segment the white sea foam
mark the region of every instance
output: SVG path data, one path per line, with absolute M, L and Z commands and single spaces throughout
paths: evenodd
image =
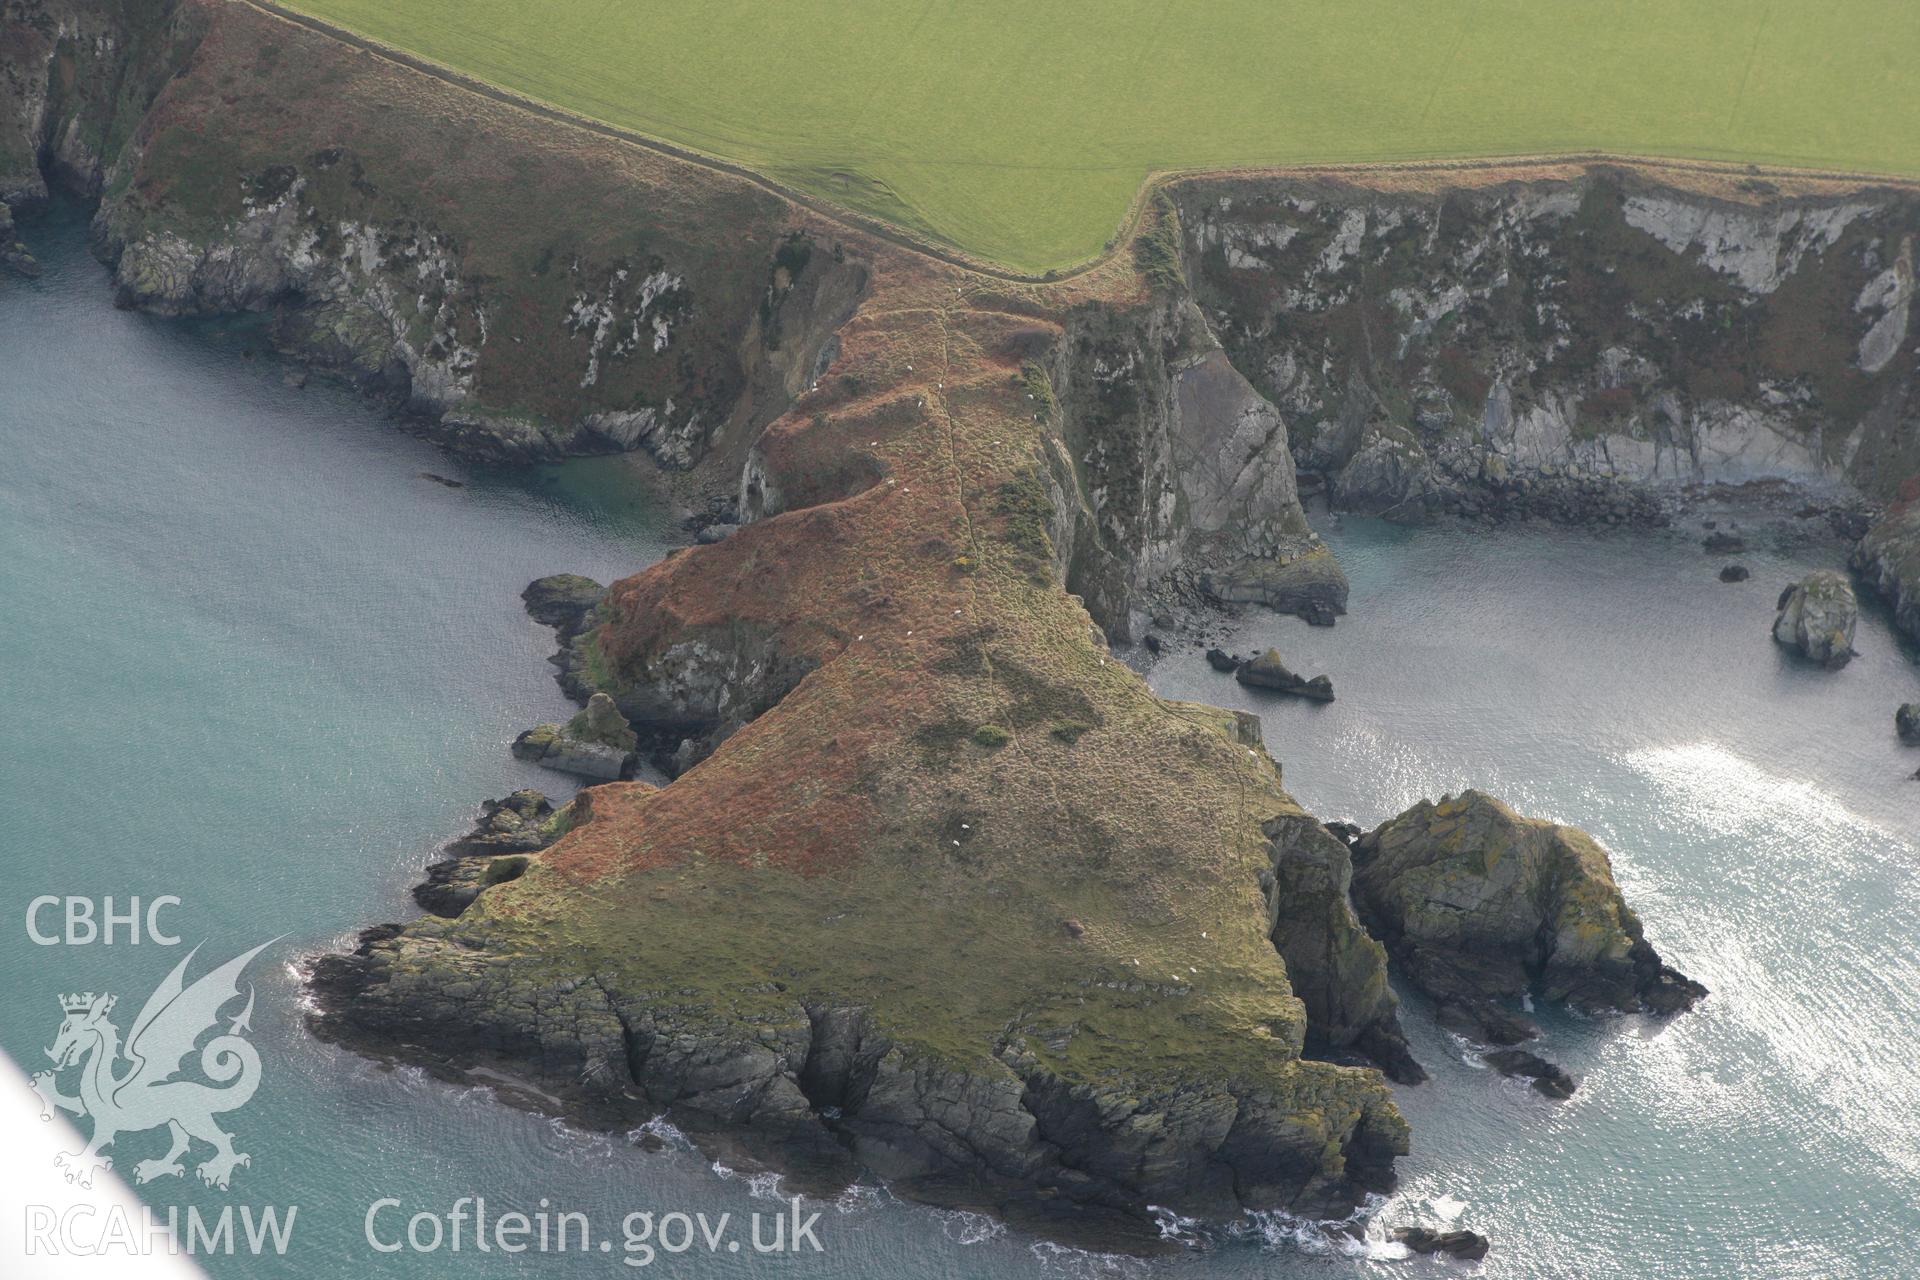
M 694 1151 L 694 1145 L 684 1132 L 667 1120 L 664 1112 L 630 1131 L 626 1135 L 630 1142 L 638 1143 L 650 1137 L 658 1140 L 670 1149 L 678 1151 Z
M 1031 1244 L 1029 1250 L 1046 1273 L 1096 1280 L 1103 1277 L 1144 1277 L 1150 1273 L 1145 1260 L 1124 1255 L 1088 1251 L 1047 1241 L 1040 1241 Z
M 1004 1224 L 983 1214 L 965 1210 L 936 1210 L 935 1215 L 941 1222 L 943 1234 L 950 1240 L 961 1245 L 977 1245 L 1002 1236 L 1007 1231 Z

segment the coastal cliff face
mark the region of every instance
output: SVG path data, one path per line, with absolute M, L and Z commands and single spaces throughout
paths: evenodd
M 206 26 L 198 9 L 157 0 L 5 0 L 0 5 L 0 201 L 16 209 L 34 207 L 47 199 L 51 188 L 88 198 L 99 194 L 107 166 L 132 136 L 173 71 L 189 56 Z
M 1228 178 L 1179 185 L 1183 255 L 1201 307 L 1235 363 L 1285 415 L 1301 471 L 1324 475 L 1336 507 L 1416 521 L 1444 512 L 1532 514 L 1618 522 L 1646 517 L 1645 488 L 1762 479 L 1850 483 L 1882 499 L 1920 464 L 1915 337 L 1910 321 L 1920 204 L 1909 192 L 1855 191 L 1720 176 L 1684 190 L 1623 172 L 1570 170 L 1503 182 L 1485 174 L 1424 191 L 1415 177 L 1386 190 L 1327 180 Z
M 1213 599 L 1261 603 L 1328 622 L 1345 608 L 1346 583 L 1331 555 L 1309 530 L 1296 490 L 1287 426 L 1274 406 L 1251 387 L 1225 355 L 1179 279 L 1172 279 L 1137 306 L 1087 305 L 1072 313 L 1041 377 L 1030 375 L 1029 402 L 1046 433 L 1048 496 L 1053 510 L 1048 529 L 1061 579 L 1115 638 L 1131 638 L 1135 601 L 1173 574 Z
M 76 6 L 84 22 L 39 6 L 27 30 L 54 30 L 37 108 L 21 110 L 22 127 L 45 137 L 55 178 L 103 197 L 94 232 L 123 304 L 167 314 L 271 312 L 276 342 L 311 363 L 343 371 L 397 397 L 424 431 L 467 455 L 510 459 L 645 448 L 667 466 L 690 466 L 730 430 L 744 436 L 780 413 L 814 376 L 823 346 L 865 287 L 859 269 L 797 229 L 784 202 L 741 181 L 718 182 L 697 168 L 669 177 L 663 162 L 635 148 L 595 148 L 504 104 L 443 89 L 424 93 L 419 77 L 365 54 L 301 58 L 313 40 L 264 15 L 188 2 L 163 21 L 139 6 L 140 28 L 108 6 Z M 77 66 L 81 45 L 97 51 L 103 66 Z M 28 86 L 36 64 L 22 59 L 12 78 Z M 139 83 L 156 91 L 144 95 L 99 86 Z

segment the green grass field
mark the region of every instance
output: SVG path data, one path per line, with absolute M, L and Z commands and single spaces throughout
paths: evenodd
M 1114 232 L 1150 171 L 1198 167 L 1474 157 L 1585 150 L 1920 174 L 1920 22 L 1910 0 L 1266 0 L 540 0 L 295 0 L 301 10 L 522 94 L 752 167 L 785 183 L 1014 267 L 1036 271 L 1089 258 Z

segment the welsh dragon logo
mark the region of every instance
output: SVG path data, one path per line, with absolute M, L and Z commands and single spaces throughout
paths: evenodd
M 213 1147 L 213 1154 L 196 1168 L 205 1184 L 226 1190 L 235 1168 L 251 1162 L 214 1118 L 244 1105 L 256 1092 L 262 1071 L 257 1050 L 246 1038 L 255 1001 L 249 985 L 245 1008 L 199 1050 L 199 1070 L 212 1084 L 177 1077 L 204 1033 L 217 1028 L 223 1008 L 239 997 L 239 975 L 270 942 L 250 950 L 187 985 L 184 976 L 199 947 L 181 961 L 145 1001 L 122 1048 L 119 1028 L 109 1019 L 117 1000 L 110 992 L 61 995 L 64 1018 L 53 1046 L 46 1051 L 56 1066 L 33 1076 L 32 1086 L 42 1100 L 42 1120 L 51 1120 L 53 1107 L 93 1119 L 92 1135 L 81 1151 L 56 1157 L 68 1181 L 90 1189 L 97 1174 L 115 1166 L 102 1152 L 123 1135 L 166 1126 L 172 1143 L 163 1158 L 140 1160 L 133 1168 L 137 1183 L 185 1173 L 181 1161 L 195 1140 Z M 79 1070 L 77 1097 L 61 1092 L 57 1077 L 76 1065 Z

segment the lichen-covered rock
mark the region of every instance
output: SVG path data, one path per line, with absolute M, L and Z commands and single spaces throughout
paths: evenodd
M 1615 884 L 1606 851 L 1577 828 L 1522 817 L 1496 799 L 1472 790 L 1436 803 L 1424 801 L 1364 836 L 1354 846 L 1354 899 L 1361 918 L 1403 963 L 1410 979 L 1441 1003 L 1467 1006 L 1535 994 L 1591 1010 L 1678 1012 L 1706 994 L 1703 988 L 1662 963 Z
M 532 852 L 545 847 L 564 829 L 556 820 L 554 807 L 543 793 L 532 789 L 521 789 L 503 799 L 483 801 L 480 816 L 471 832 L 449 843 L 445 851 L 456 857 Z
M 1771 634 L 1776 642 L 1829 669 L 1844 667 L 1854 654 L 1852 646 L 1858 618 L 1858 604 L 1852 587 L 1845 574 L 1826 570 L 1813 572 L 1782 592 Z
M 423 910 L 445 918 L 458 918 L 487 888 L 514 879 L 525 872 L 528 857 L 517 854 L 498 856 L 478 855 L 441 860 L 428 866 L 425 879 L 411 891 L 416 902 Z
M 1850 566 L 1868 588 L 1888 604 L 1897 627 L 1909 637 L 1920 641 L 1920 499 L 1920 481 L 1912 484 L 1913 492 L 1870 528 L 1850 556 Z
M 523 590 L 522 599 L 527 612 L 535 621 L 561 632 L 563 640 L 580 630 L 591 612 L 606 596 L 606 587 L 590 578 L 578 574 L 564 573 L 536 579 Z
M 1313 625 L 1331 626 L 1345 611 L 1350 584 L 1332 551 L 1316 537 L 1309 536 L 1275 546 L 1271 553 L 1257 558 L 1237 560 L 1201 571 L 1200 586 L 1205 593 L 1225 604 L 1258 603 L 1280 612 L 1298 615 Z
M 512 745 L 513 755 L 555 770 L 597 780 L 619 779 L 632 767 L 639 739 L 610 696 L 600 691 L 590 696 L 585 708 L 564 725 L 544 724 L 523 732 Z
M 1276 649 L 1269 648 L 1265 653 L 1239 666 L 1235 673 L 1236 680 L 1243 685 L 1268 691 L 1282 693 L 1317 701 L 1330 702 L 1335 696 L 1330 679 L 1324 675 L 1306 678 L 1288 668 Z

